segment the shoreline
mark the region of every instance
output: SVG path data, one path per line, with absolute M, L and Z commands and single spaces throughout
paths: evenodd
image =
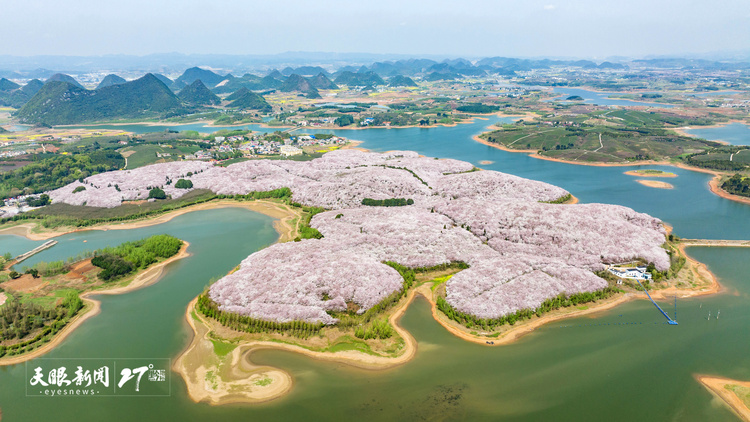
M 737 381 L 732 379 L 721 377 L 705 375 L 695 374 L 694 378 L 714 396 L 721 400 L 734 413 L 742 420 L 746 422 L 750 422 L 750 408 L 732 391 L 725 388 L 728 385 L 735 385 L 750 388 L 750 382 Z
M 193 205 L 164 213 L 157 216 L 125 223 L 106 223 L 102 225 L 58 231 L 50 231 L 38 233 L 32 232 L 35 227 L 39 226 L 37 222 L 25 223 L 0 229 L 0 235 L 16 235 L 25 237 L 30 240 L 37 241 L 46 240 L 67 234 L 92 230 L 128 230 L 156 225 L 168 222 L 174 218 L 189 212 L 234 207 L 243 208 L 266 215 L 275 219 L 274 227 L 283 225 L 296 216 L 288 206 L 264 200 L 256 200 L 243 202 L 228 200 L 218 200 Z M 277 230 L 281 236 L 290 236 L 292 228 L 288 228 L 283 231 Z
M 352 350 L 333 352 L 321 352 L 307 349 L 301 345 L 259 340 L 242 341 L 234 350 L 231 364 L 233 372 L 239 364 L 255 370 L 261 370 L 250 363 L 251 355 L 254 350 L 271 349 L 290 351 L 318 360 L 333 361 L 368 370 L 380 370 L 393 368 L 411 361 L 416 355 L 418 344 L 412 335 L 398 323 L 418 294 L 424 297 L 430 305 L 432 318 L 451 334 L 463 340 L 488 346 L 498 346 L 511 344 L 534 332 L 544 325 L 561 320 L 600 313 L 636 299 L 647 300 L 647 295 L 639 292 L 629 292 L 596 302 L 583 309 L 576 307 L 567 307 L 524 321 L 495 337 L 472 334 L 465 328 L 439 312 L 431 282 L 426 282 L 412 289 L 387 320 L 404 340 L 403 353 L 395 357 L 375 356 Z M 187 385 L 189 397 L 195 402 L 207 401 L 211 405 L 235 403 L 255 403 L 269 401 L 281 397 L 291 391 L 293 384 L 292 376 L 279 368 L 265 369 L 269 372 L 280 371 L 287 376 L 276 376 L 282 383 L 267 394 L 260 395 L 248 393 L 220 394 L 207 390 L 204 378 L 206 372 L 202 367 L 194 374 L 202 376 L 197 380 L 193 380 L 185 362 L 190 354 L 200 347 L 207 348 L 210 344 L 201 345 L 201 341 L 209 341 L 208 333 L 212 331 L 214 323 L 195 311 L 196 297 L 187 306 L 185 317 L 193 332 L 191 341 L 175 361 L 173 369 L 182 376 Z M 652 292 L 652 297 L 663 301 L 675 295 L 682 297 L 693 297 L 719 293 L 722 289 L 716 277 L 710 272 L 705 264 L 697 262 L 685 253 L 685 246 L 680 247 L 690 265 L 682 268 L 697 274 L 701 273 L 711 281 L 709 286 L 696 289 L 678 289 L 673 286 Z M 194 314 L 200 320 L 201 327 L 196 326 Z
M 84 303 L 84 307 L 51 340 L 31 352 L 18 356 L 7 358 L 0 358 L 0 367 L 19 364 L 39 357 L 51 351 L 70 335 L 75 329 L 88 319 L 99 314 L 101 310 L 101 301 L 92 297 L 99 295 L 116 295 L 131 292 L 151 285 L 160 280 L 164 272 L 165 267 L 172 263 L 189 256 L 188 250 L 189 242 L 183 241 L 183 245 L 177 254 L 147 269 L 136 276 L 128 285 L 105 290 L 84 292 L 80 297 Z
M 133 126 L 137 125 L 146 126 L 166 126 L 170 127 L 186 125 L 201 124 L 207 127 L 219 128 L 223 127 L 240 128 L 250 125 L 257 125 L 260 127 L 268 129 L 307 129 L 312 130 L 316 129 L 325 130 L 355 130 L 380 129 L 434 128 L 443 127 L 454 127 L 460 124 L 467 124 L 474 123 L 475 120 L 488 120 L 489 116 L 508 117 L 517 117 L 522 120 L 537 117 L 534 113 L 516 114 L 506 115 L 501 112 L 493 112 L 495 113 L 477 114 L 466 113 L 469 117 L 459 122 L 449 123 L 437 123 L 429 125 L 381 126 L 343 127 L 333 125 L 315 126 L 275 125 L 269 125 L 265 122 L 245 123 L 221 125 L 214 125 L 212 120 L 198 120 L 190 122 L 148 122 L 150 121 L 121 123 L 115 122 L 102 123 L 63 125 L 54 126 L 53 129 L 86 129 L 81 126 L 89 127 L 106 126 Z M 128 133 L 134 132 L 124 131 Z
M 687 131 L 690 130 L 699 129 L 710 129 L 721 128 L 736 123 L 746 125 L 750 125 L 746 120 L 738 119 L 731 119 L 727 121 L 710 125 L 701 126 L 685 126 L 677 128 L 672 128 L 672 130 L 680 135 L 700 139 L 705 139 L 698 136 Z M 711 140 L 707 140 L 712 142 L 716 142 L 727 145 L 733 145 L 726 141 L 719 139 Z
M 307 349 L 299 345 L 259 340 L 246 341 L 239 344 L 232 353 L 231 370 L 232 374 L 236 374 L 238 366 L 244 366 L 246 370 L 259 371 L 265 370 L 264 375 L 275 373 L 275 388 L 256 394 L 251 390 L 240 393 L 236 391 L 230 392 L 225 388 L 210 390 L 206 388 L 205 377 L 208 368 L 200 367 L 193 373 L 199 377 L 193 381 L 187 362 L 189 356 L 199 348 L 205 348 L 209 345 L 213 322 L 209 321 L 195 310 L 197 297 L 190 302 L 186 309 L 185 317 L 192 331 L 192 338 L 186 349 L 182 351 L 171 368 L 181 375 L 187 386 L 188 396 L 195 402 L 206 402 L 212 405 L 219 405 L 237 403 L 258 403 L 273 400 L 289 393 L 294 383 L 291 374 L 279 368 L 254 366 L 251 362 L 251 354 L 257 350 L 270 349 L 290 351 L 317 360 L 337 362 L 368 370 L 380 370 L 393 368 L 411 361 L 416 354 L 418 344 L 412 335 L 398 324 L 401 317 L 417 295 L 417 289 L 413 289 L 387 320 L 404 341 L 403 353 L 395 357 L 375 356 L 352 350 L 333 352 L 321 352 Z M 201 327 L 197 327 L 193 314 L 199 319 Z M 237 380 L 232 380 L 233 388 L 238 386 Z M 248 383 L 239 383 L 240 386 Z
M 665 182 L 650 180 L 638 179 L 640 180 L 636 180 L 636 182 L 642 185 L 653 188 L 662 189 L 674 189 L 673 185 Z
M 725 174 L 718 171 L 689 166 L 684 164 L 665 161 L 646 161 L 635 163 L 591 163 L 570 161 L 561 159 L 543 156 L 538 154 L 538 150 L 520 150 L 510 149 L 498 144 L 490 142 L 476 135 L 471 138 L 476 142 L 508 152 L 519 153 L 526 153 L 530 157 L 543 160 L 556 162 L 573 165 L 579 165 L 597 167 L 622 167 L 645 166 L 669 166 L 695 172 L 712 174 L 714 177 L 708 184 L 712 193 L 725 199 L 746 204 L 750 204 L 750 198 L 746 198 L 728 193 L 721 189 L 718 182 Z M 649 176 L 637 175 L 643 177 Z
M 720 187 L 719 183 L 722 177 L 722 174 L 716 173 L 713 178 L 709 182 L 709 187 L 711 192 L 725 199 L 750 205 L 750 197 L 744 197 L 737 195 L 731 194 L 727 192 Z
M 675 175 L 677 174 L 664 172 L 658 173 L 646 173 L 641 170 L 631 170 L 623 173 L 623 174 L 631 176 L 639 177 L 660 178 L 675 178 L 679 176 Z

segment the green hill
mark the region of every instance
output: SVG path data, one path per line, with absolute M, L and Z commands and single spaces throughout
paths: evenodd
M 57 73 L 48 78 L 46 82 L 57 81 L 66 82 L 80 88 L 84 87 L 76 80 L 72 77 L 68 75 L 60 73 Z
M 174 81 L 173 81 L 167 77 L 161 74 L 153 74 L 153 75 L 168 87 L 171 88 L 174 83 Z
M 314 88 L 319 89 L 325 90 L 338 89 L 338 86 L 329 79 L 326 75 L 321 72 L 316 76 L 309 78 L 310 83 Z
M 266 101 L 264 97 L 250 91 L 243 87 L 240 91 L 245 90 L 242 94 L 235 97 L 236 93 L 230 96 L 235 98 L 228 106 L 229 108 L 254 109 L 263 112 L 269 112 L 273 109 Z
M 96 88 L 97 90 L 107 86 L 109 86 L 121 84 L 127 82 L 125 79 L 117 75 L 113 74 L 109 74 L 103 79 L 102 80 Z
M 193 67 L 186 70 L 175 82 L 178 83 L 188 85 L 199 79 L 207 86 L 214 87 L 226 78 L 209 70 L 208 70 L 197 67 Z
M 389 79 L 388 84 L 391 87 L 417 87 L 418 85 L 409 77 L 401 75 L 397 75 Z
M 56 81 L 48 82 L 18 111 L 17 116 L 22 122 L 34 124 L 41 123 L 50 125 L 73 124 L 118 119 L 151 118 L 173 113 L 181 110 L 181 101 L 160 80 L 150 73 L 141 78 L 122 84 L 105 87 L 95 91 L 88 91 L 66 82 Z
M 280 91 L 285 92 L 290 92 L 294 91 L 307 92 L 315 88 L 307 79 L 300 75 L 296 74 L 292 74 L 287 78 L 279 88 Z
M 344 71 L 337 76 L 333 82 L 338 85 L 357 86 L 368 86 L 385 85 L 385 81 L 378 75 L 374 72 L 370 71 L 364 72 L 359 72 L 355 73 L 350 71 Z
M 42 87 L 44 83 L 37 79 L 33 79 L 27 83 L 27 84 L 20 88 L 20 91 L 27 95 L 29 99 L 38 92 Z
M 21 88 L 21 86 L 5 78 L 1 78 L 3 79 L 0 79 L 0 91 L 6 92 L 8 91 L 12 91 Z
M 243 96 L 249 92 L 251 91 L 248 88 L 242 87 L 236 91 L 225 98 L 225 100 L 230 101 L 230 102 L 235 100 Z
M 9 106 L 15 108 L 20 108 L 36 93 L 43 83 L 37 80 L 33 80 L 23 87 L 9 80 L 2 78 L 4 79 L 0 79 L 0 106 Z
M 200 79 L 197 79 L 191 84 L 180 91 L 178 97 L 183 101 L 189 104 L 201 106 L 204 105 L 217 105 L 221 103 L 221 99 L 204 85 Z

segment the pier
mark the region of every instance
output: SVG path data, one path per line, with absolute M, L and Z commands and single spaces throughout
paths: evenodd
M 709 239 L 681 239 L 680 243 L 685 246 L 694 246 L 717 247 L 750 247 L 750 240 L 731 240 Z
M 55 240 L 50 240 L 32 250 L 22 254 L 18 256 L 14 259 L 14 265 L 19 263 L 38 253 L 51 247 L 59 243 Z

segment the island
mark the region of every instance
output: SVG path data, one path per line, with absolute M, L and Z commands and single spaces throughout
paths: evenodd
M 622 206 L 577 203 L 570 193 L 558 187 L 494 171 L 481 170 L 462 160 L 428 158 L 407 150 L 376 153 L 341 148 L 309 161 L 250 160 L 223 166 L 197 161 L 166 162 L 128 170 L 102 172 L 45 193 L 51 204 L 6 221 L 11 228 L 36 222 L 63 229 L 152 216 L 180 208 L 179 212 L 216 203 L 276 207 L 285 216 L 282 241 L 247 257 L 236 269 L 210 286 L 189 305 L 185 316 L 195 333 L 192 343 L 173 367 L 184 376 L 192 399 L 218 404 L 242 401 L 259 402 L 278 397 L 291 389 L 291 377 L 279 369 L 253 366 L 246 357 L 258 348 L 276 347 L 368 368 L 385 368 L 404 363 L 414 355 L 417 343 L 397 324 L 402 313 L 417 294 L 430 300 L 435 319 L 457 336 L 491 347 L 509 342 L 549 321 L 603 310 L 643 296 L 646 288 L 654 298 L 714 293 L 719 286 L 706 268 L 685 256 L 678 239 L 659 220 Z M 148 214 L 137 211 L 147 205 Z

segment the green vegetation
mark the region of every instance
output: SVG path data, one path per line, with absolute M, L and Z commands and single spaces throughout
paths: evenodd
M 125 164 L 124 158 L 117 152 L 104 150 L 98 150 L 90 153 L 71 155 L 57 155 L 53 156 L 37 155 L 33 157 L 38 160 L 21 168 L 0 175 L 0 199 L 16 196 L 20 194 L 32 194 L 52 190 L 63 186 L 91 175 L 122 168 Z
M 382 320 L 376 320 L 366 327 L 359 327 L 355 329 L 355 337 L 366 340 L 371 339 L 386 339 L 392 337 L 394 330 L 385 318 Z
M 438 297 L 437 302 L 437 308 L 449 318 L 469 328 L 477 327 L 485 331 L 490 331 L 507 324 L 514 325 L 516 322 L 528 319 L 535 315 L 538 317 L 547 312 L 561 308 L 574 306 L 607 298 L 619 292 L 619 289 L 612 287 L 607 287 L 603 289 L 593 292 L 587 292 L 579 293 L 568 296 L 561 294 L 554 298 L 546 300 L 536 310 L 525 309 L 497 318 L 486 319 L 477 317 L 457 310 L 450 305 L 443 297 Z
M 165 192 L 161 188 L 155 187 L 149 191 L 148 199 L 158 199 L 162 200 L 167 198 L 167 196 Z
M 103 269 L 98 276 L 102 281 L 108 281 L 131 273 L 135 268 L 133 264 L 116 255 L 107 253 L 102 253 L 102 254 L 94 257 L 91 261 L 92 265 Z
M 175 184 L 175 188 L 182 189 L 189 189 L 193 187 L 193 182 L 187 179 L 179 179 Z
M 148 74 L 139 79 L 121 84 L 104 87 L 95 91 L 89 91 L 66 82 L 58 81 L 48 82 L 18 111 L 17 118 L 26 123 L 51 125 L 72 124 L 117 119 L 135 119 L 159 117 L 185 113 L 180 101 L 171 90 L 152 74 Z
M 392 198 L 379 200 L 368 198 L 363 198 L 361 202 L 363 204 L 361 205 L 370 206 L 395 207 L 400 206 L 405 206 L 414 204 L 413 199 L 397 198 Z
M 565 203 L 571 199 L 572 197 L 573 196 L 569 193 L 555 200 L 551 201 L 544 201 L 542 202 L 553 204 L 561 204 Z
M 168 145 L 144 142 L 126 148 L 120 151 L 123 153 L 133 151 L 128 157 L 127 162 L 127 169 L 133 169 L 160 162 L 179 160 L 183 156 L 193 154 L 198 150 L 210 148 L 210 145 L 197 142 L 172 142 Z
M 597 162 L 615 162 L 649 160 L 669 160 L 696 151 L 707 151 L 717 147 L 718 143 L 677 135 L 666 129 L 653 127 L 639 128 L 622 125 L 618 127 L 575 123 L 564 127 L 554 120 L 550 126 L 521 123 L 509 125 L 504 125 L 502 129 L 483 134 L 483 138 L 492 143 L 496 143 L 510 149 L 535 150 L 541 155 L 572 161 Z
M 338 126 L 346 126 L 350 125 L 354 123 L 354 119 L 352 116 L 348 115 L 344 115 L 335 119 L 334 123 Z
M 235 97 L 229 96 L 234 98 L 228 107 L 233 108 L 257 110 L 261 112 L 269 112 L 273 109 L 263 96 L 250 91 L 245 88 L 242 88 L 243 92 Z
M 31 351 L 47 342 L 73 318 L 84 305 L 76 292 L 72 291 L 67 293 L 60 304 L 47 307 L 41 306 L 32 302 L 24 302 L 18 295 L 10 294 L 8 300 L 0 309 L 0 341 L 4 344 L 0 345 L 0 357 L 18 355 Z
M 326 210 L 319 207 L 303 207 L 303 211 L 305 212 L 299 225 L 299 235 L 293 241 L 299 241 L 303 239 L 320 239 L 324 237 L 317 229 L 310 227 L 310 222 L 313 216 Z
M 698 167 L 724 171 L 741 171 L 750 168 L 750 148 L 743 146 L 725 146 L 723 145 L 704 152 L 687 155 L 684 160 L 689 164 Z
M 30 197 L 26 199 L 27 204 L 32 207 L 41 207 L 50 204 L 50 199 L 48 195 L 47 194 L 43 194 L 37 197 Z
M 497 106 L 492 106 L 479 103 L 472 103 L 474 104 L 469 104 L 458 106 L 456 110 L 467 113 L 476 114 L 486 114 L 496 112 L 501 109 Z
M 735 174 L 730 178 L 725 181 L 721 186 L 722 189 L 731 194 L 743 196 L 750 197 L 750 178 L 741 176 L 740 174 Z
M 209 297 L 206 289 L 198 298 L 196 305 L 198 312 L 205 316 L 216 320 L 223 325 L 235 330 L 250 333 L 279 333 L 292 335 L 292 336 L 305 339 L 318 333 L 324 325 L 321 323 L 310 323 L 302 321 L 295 321 L 282 323 L 257 319 L 235 313 L 231 313 L 220 310 L 217 304 Z
M 45 207 L 25 213 L 19 214 L 9 219 L 2 220 L 2 222 L 10 222 L 24 220 L 40 220 L 42 227 L 53 228 L 62 226 L 83 227 L 106 222 L 123 221 L 143 218 L 171 211 L 177 209 L 213 200 L 218 197 L 212 192 L 204 189 L 197 189 L 189 192 L 179 198 L 134 204 L 126 202 L 115 208 L 104 208 L 84 206 L 77 206 L 60 203 L 49 205 Z
M 138 269 L 143 269 L 156 262 L 160 258 L 168 258 L 177 254 L 184 243 L 181 240 L 165 234 L 161 234 L 137 241 L 127 242 L 115 247 L 107 248 L 97 251 L 91 261 L 93 265 L 103 269 L 98 275 L 101 280 L 108 281 L 125 276 Z
M 178 95 L 181 100 L 189 104 L 200 106 L 209 105 L 217 105 L 221 103 L 221 99 L 207 88 L 200 79 L 196 79 L 195 81 L 181 90 Z

